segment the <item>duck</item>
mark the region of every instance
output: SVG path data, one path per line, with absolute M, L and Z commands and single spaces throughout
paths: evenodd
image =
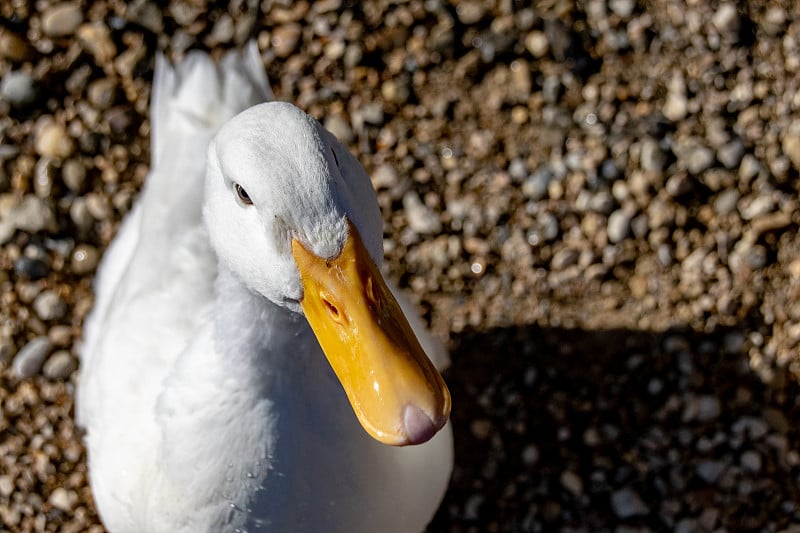
M 151 104 L 151 168 L 140 195 L 104 255 L 95 279 L 95 303 L 84 327 L 75 410 L 87 450 L 89 480 L 98 514 L 109 532 L 417 532 L 425 529 L 443 498 L 453 467 L 450 394 L 439 370 L 447 364 L 447 354 L 401 291 L 382 273 L 383 231 L 376 193 L 365 170 L 354 155 L 315 119 L 290 103 L 274 101 L 258 46 L 251 42 L 241 51 L 228 51 L 218 63 L 201 51 L 191 51 L 178 64 L 156 57 Z

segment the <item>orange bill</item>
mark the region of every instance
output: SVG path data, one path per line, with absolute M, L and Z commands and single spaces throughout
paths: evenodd
M 354 225 L 349 222 L 349 236 L 340 255 L 332 259 L 320 258 L 308 250 L 297 240 L 292 240 L 292 250 L 305 289 L 301 306 L 328 360 L 344 389 L 355 413 L 365 430 L 378 441 L 393 445 L 419 444 L 428 440 L 447 422 L 451 404 L 450 394 L 440 374 L 426 355 L 396 300 L 388 288 L 377 266 L 370 257 Z

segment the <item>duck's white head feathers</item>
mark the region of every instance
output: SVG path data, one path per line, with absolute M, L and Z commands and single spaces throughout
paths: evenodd
M 317 256 L 328 259 L 338 256 L 348 236 L 348 218 L 356 226 L 372 259 L 379 265 L 382 261 L 382 227 L 374 190 L 364 169 L 342 144 L 314 119 L 293 105 L 282 102 L 268 102 L 251 108 L 240 114 L 222 128 L 209 147 L 204 215 L 212 244 L 222 261 L 251 288 L 274 302 L 298 311 L 303 289 L 290 245 L 292 239 L 296 239 Z

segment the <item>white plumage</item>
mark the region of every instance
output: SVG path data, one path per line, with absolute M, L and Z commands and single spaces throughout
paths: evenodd
M 300 308 L 303 288 L 290 245 L 294 238 L 321 258 L 335 256 L 343 245 L 350 219 L 377 265 L 382 261 L 382 232 L 375 194 L 361 165 L 333 136 L 293 105 L 274 102 L 255 105 L 272 97 L 256 46 L 252 44 L 242 54 L 228 53 L 218 67 L 203 53 L 194 52 L 174 68 L 160 58 L 156 65 L 152 107 L 153 167 L 140 198 L 104 257 L 96 282 L 96 305 L 86 324 L 76 410 L 79 423 L 85 427 L 92 489 L 102 519 L 111 532 L 277 532 L 410 532 L 422 530 L 439 505 L 452 469 L 452 439 L 449 424 L 426 444 L 398 448 L 379 443 L 364 432 Z M 443 352 L 425 332 L 410 306 L 401 299 L 401 305 L 424 347 L 440 368 L 447 362 Z M 236 196 L 242 187 L 253 206 Z

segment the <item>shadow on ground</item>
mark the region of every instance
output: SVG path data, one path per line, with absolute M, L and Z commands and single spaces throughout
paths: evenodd
M 456 465 L 449 492 L 428 531 L 611 531 L 626 525 L 629 531 L 701 531 L 722 528 L 732 531 L 778 531 L 800 521 L 800 454 L 800 402 L 797 383 L 776 379 L 777 385 L 765 385 L 748 370 L 745 334 L 733 328 L 708 334 L 679 329 L 659 333 L 624 330 L 586 331 L 575 329 L 542 329 L 534 326 L 465 332 L 455 339 L 452 353 L 454 364 L 446 375 L 453 395 L 453 420 L 456 442 Z

